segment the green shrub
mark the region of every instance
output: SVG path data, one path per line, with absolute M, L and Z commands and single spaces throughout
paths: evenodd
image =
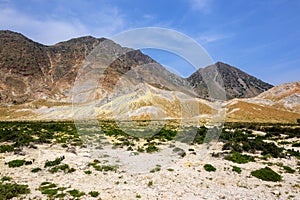
M 287 153 L 290 154 L 290 155 L 296 157 L 299 161 L 300 159 L 300 154 L 299 150 L 297 151 L 296 151 L 293 149 L 287 149 Z
M 11 152 L 15 151 L 14 150 L 14 147 L 10 145 L 1 145 L 0 148 L 0 153 Z
M 72 190 L 67 191 L 70 195 L 74 197 L 79 198 L 82 196 L 83 196 L 86 194 L 83 192 L 78 191 L 80 190 L 74 189 Z
M 295 171 L 295 170 L 288 166 L 283 166 L 283 170 L 284 169 L 286 173 L 294 173 Z
M 66 158 L 63 156 L 60 157 L 55 159 L 56 160 L 50 161 L 47 160 L 44 166 L 46 169 L 46 167 L 50 167 L 58 165 L 62 162 L 60 161 L 62 161 Z
M 92 174 L 92 171 L 88 170 L 84 171 L 84 173 L 90 175 L 88 174 Z
M 291 147 L 300 147 L 300 143 L 295 143 L 291 145 L 293 146 Z
M 13 179 L 11 177 L 5 176 L 1 178 L 1 180 L 2 182 L 7 181 L 11 181 Z
M 30 192 L 30 188 L 29 190 L 28 185 L 23 185 L 15 184 L 10 183 L 4 184 L 0 182 L 0 199 L 4 199 L 3 200 L 7 199 L 11 199 L 20 195 L 25 194 L 29 194 Z
M 211 172 L 216 171 L 216 169 L 213 165 L 209 164 L 205 164 L 204 167 L 205 170 L 209 172 Z
M 242 164 L 250 162 L 255 162 L 255 161 L 254 157 L 248 155 L 244 155 L 237 152 L 232 152 L 231 155 L 229 155 L 225 156 L 225 159 L 236 163 Z
M 298 118 L 297 121 L 297 123 L 300 123 L 300 118 Z
M 50 169 L 49 170 L 50 173 L 55 173 L 59 171 L 62 171 L 66 173 L 71 173 L 77 170 L 73 169 L 75 168 L 70 168 L 68 164 L 61 164 L 63 165 L 59 165 L 54 167 Z
M 46 195 L 50 198 L 48 199 L 54 199 L 58 198 L 60 199 L 65 197 L 66 195 L 66 194 L 62 192 L 60 193 L 57 192 L 62 191 L 63 191 L 67 188 L 62 187 L 58 187 L 55 183 L 47 182 L 43 182 L 38 189 L 42 192 L 41 193 Z
M 10 168 L 12 168 L 19 167 L 24 165 L 26 161 L 24 160 L 13 160 L 11 161 L 10 161 L 7 163 Z
M 147 185 L 149 186 L 147 187 L 151 187 L 153 185 L 153 181 L 149 181 Z
M 92 197 L 98 197 L 99 196 L 99 192 L 95 191 L 90 191 L 88 194 Z
M 92 166 L 95 170 L 100 171 L 114 171 L 116 172 L 118 168 L 118 166 L 116 165 L 99 165 L 100 161 L 98 160 L 94 160 L 94 161 L 88 164 L 88 166 Z
M 159 150 L 154 144 L 150 143 L 146 149 L 147 154 L 148 153 L 152 153 L 155 152 Z
M 267 181 L 271 181 L 276 182 L 282 180 L 281 175 L 280 175 L 275 172 L 270 168 L 268 167 L 267 167 L 254 171 L 251 172 L 251 175 L 262 180 Z
M 154 173 L 160 171 L 161 170 L 161 166 L 160 165 L 156 165 L 156 167 L 155 168 L 150 170 L 150 173 Z
M 232 167 L 232 171 L 236 172 L 240 174 L 242 170 L 241 169 L 240 167 L 234 166 Z
M 42 169 L 38 167 L 31 170 L 32 173 L 36 173 L 42 170 Z

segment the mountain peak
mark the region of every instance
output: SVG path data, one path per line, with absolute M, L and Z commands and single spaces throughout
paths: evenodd
M 61 42 L 58 43 L 53 46 L 57 46 L 69 44 L 78 44 L 78 43 L 82 44 L 85 43 L 83 44 L 95 43 L 100 42 L 106 40 L 106 38 L 96 38 L 92 36 L 82 36 L 84 37 L 73 38 L 69 40 Z
M 195 89 L 200 96 L 204 98 L 209 98 L 209 92 L 207 88 L 206 84 L 202 76 L 206 74 L 214 73 L 215 68 L 217 68 L 219 74 L 221 79 L 223 80 L 223 84 L 226 92 L 227 99 L 237 98 L 241 98 L 245 97 L 247 98 L 256 96 L 261 93 L 269 89 L 273 86 L 246 73 L 237 68 L 225 63 L 221 62 L 217 62 L 216 64 L 205 67 L 200 69 L 193 74 L 189 78 L 188 76 L 188 80 L 195 88 Z

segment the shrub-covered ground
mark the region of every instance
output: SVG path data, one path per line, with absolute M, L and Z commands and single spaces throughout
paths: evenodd
M 268 124 L 226 123 L 218 136 L 217 127 L 187 125 L 181 128 L 177 123 L 171 122 L 159 126 L 153 125 L 148 127 L 149 122 L 143 122 L 123 124 L 107 121 L 101 121 L 98 128 L 84 124 L 84 128 L 79 131 L 73 122 L 0 122 L 0 190 L 5 192 L 1 192 L 0 199 L 21 198 L 27 195 L 37 196 L 41 198 L 56 199 L 70 198 L 75 199 L 108 199 L 120 197 L 127 199 L 165 198 L 162 196 L 155 196 L 156 192 L 164 188 L 160 193 L 172 198 L 189 198 L 188 191 L 184 191 L 184 187 L 178 188 L 182 183 L 194 187 L 193 195 L 201 199 L 204 189 L 214 194 L 214 187 L 226 188 L 226 184 L 236 188 L 231 192 L 241 197 L 246 193 L 245 189 L 250 190 L 268 191 L 266 198 L 296 199 L 300 194 L 298 181 L 300 170 L 300 126 L 296 124 Z M 115 159 L 121 153 L 129 158 L 145 158 L 157 155 L 166 149 L 170 149 L 171 160 L 169 165 L 148 162 L 153 165 L 150 169 L 140 174 L 123 166 L 122 160 Z M 208 149 L 209 157 L 201 163 L 201 151 L 204 146 Z M 170 191 L 179 196 L 175 197 L 164 191 Z M 39 157 L 34 157 L 35 152 L 42 152 Z M 206 147 L 208 142 L 217 146 Z M 153 191 L 153 197 L 146 192 Z M 184 144 L 189 147 L 185 148 L 179 144 Z M 94 156 L 93 151 L 98 153 Z M 86 187 L 90 184 L 96 185 Z M 183 192 L 177 194 L 178 190 Z

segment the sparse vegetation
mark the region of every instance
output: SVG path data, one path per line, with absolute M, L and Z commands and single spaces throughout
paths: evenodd
M 149 146 L 146 148 L 146 152 L 148 153 L 152 153 L 158 151 L 159 149 L 154 145 L 156 144 L 151 143 L 147 145 Z
M 57 185 L 53 183 L 49 182 L 44 182 L 40 185 L 39 189 L 43 195 L 44 194 L 47 195 L 50 199 L 55 198 L 62 197 L 63 195 L 63 197 L 67 194 L 58 194 L 59 191 L 63 191 L 66 189 L 64 188 L 57 187 Z
M 67 191 L 70 195 L 76 198 L 79 198 L 85 195 L 85 193 L 83 192 L 78 191 L 80 190 L 75 189 Z
M 33 173 L 36 173 L 42 170 L 41 168 L 37 167 L 38 168 L 34 168 L 30 171 Z
M 99 166 L 100 162 L 99 160 L 94 160 L 94 161 L 88 164 L 88 166 L 92 166 L 96 171 L 103 171 L 107 172 L 108 171 L 112 171 L 116 172 L 119 167 L 116 165 L 100 165 Z
M 60 165 L 53 167 L 50 169 L 49 170 L 50 173 L 55 173 L 59 171 L 62 171 L 66 173 L 71 173 L 77 170 L 73 169 L 75 168 L 70 168 L 68 164 L 64 164 Z
M 11 181 L 13 179 L 11 177 L 5 176 L 1 178 L 1 180 L 2 182 L 7 181 Z
M 90 175 L 88 174 L 92 174 L 92 171 L 88 170 L 84 171 L 84 173 Z
M 97 197 L 99 196 L 99 192 L 97 191 L 90 191 L 88 194 L 92 197 L 96 198 Z
M 150 170 L 150 173 L 154 173 L 160 171 L 161 170 L 161 166 L 160 165 L 156 165 L 156 167 Z
M 282 179 L 281 176 L 274 171 L 270 168 L 268 167 L 267 167 L 257 170 L 251 172 L 251 175 L 262 180 L 267 181 L 277 182 L 281 180 Z
M 60 156 L 62 157 L 59 157 L 52 161 L 46 161 L 44 167 L 47 168 L 45 167 L 50 167 L 58 165 L 66 158 L 64 156 Z
M 24 163 L 27 161 L 23 160 L 17 160 L 19 159 L 10 161 L 7 163 L 10 168 L 20 167 L 26 164 Z
M 283 170 L 284 169 L 286 173 L 294 173 L 295 171 L 295 170 L 288 166 L 283 166 Z
M 213 172 L 217 170 L 216 169 L 213 165 L 209 164 L 205 164 L 204 167 L 205 170 L 209 172 Z
M 243 163 L 253 162 L 255 161 L 254 157 L 248 155 L 244 155 L 234 151 L 230 153 L 232 154 L 230 155 L 225 156 L 225 159 L 239 164 L 245 164 Z
M 149 181 L 147 185 L 149 187 L 151 187 L 153 185 L 153 181 Z
M 237 172 L 239 174 L 240 174 L 242 170 L 241 169 L 241 168 L 236 166 L 232 166 L 232 171 Z
M 0 122 L 0 142 L 8 142 L 13 143 L 12 146 L 14 147 L 27 146 L 31 143 L 67 143 L 71 145 L 82 145 L 82 141 L 80 139 L 75 126 L 73 122 L 17 122 Z
M 14 150 L 14 147 L 10 145 L 0 145 L 0 153 L 11 152 L 15 151 Z
M 20 197 L 18 196 L 25 194 L 29 194 L 30 192 L 30 188 L 29 190 L 28 185 L 21 185 L 14 183 L 9 183 L 3 184 L 5 183 L 0 182 L 0 199 L 4 199 L 3 200 L 7 199 L 11 199 L 15 197 Z

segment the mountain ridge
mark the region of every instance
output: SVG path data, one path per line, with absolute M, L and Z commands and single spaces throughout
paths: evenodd
M 0 58 L 0 89 L 1 93 L 0 98 L 2 104 L 7 103 L 22 104 L 37 99 L 51 99 L 55 101 L 69 101 L 68 95 L 70 95 L 71 89 L 79 69 L 84 63 L 88 54 L 103 41 L 109 40 L 105 38 L 97 38 L 90 36 L 85 36 L 64 41 L 49 46 L 38 43 L 30 39 L 19 33 L 6 30 L 7 31 L 0 31 L 0 51 L 2 56 Z M 257 86 L 264 85 L 266 87 L 261 87 L 253 92 L 244 92 L 241 90 L 252 91 L 254 88 L 244 88 L 235 82 L 233 90 L 226 83 L 232 84 L 232 80 L 239 79 L 239 76 L 226 77 L 219 66 L 230 66 L 217 61 L 216 66 L 221 71 L 220 75 L 224 82 L 227 94 L 227 98 L 244 97 L 251 97 L 260 93 L 272 86 L 257 79 L 253 79 Z M 112 65 L 115 71 L 119 71 L 120 75 L 126 73 L 137 65 L 153 63 L 160 65 L 150 57 L 142 53 L 138 50 L 132 50 L 127 56 L 123 54 L 123 58 L 116 60 Z M 178 84 L 190 84 L 189 88 L 193 87 L 200 98 L 208 98 L 209 93 L 203 79 L 199 78 L 202 72 L 207 74 L 211 66 L 200 69 L 201 73 L 196 72 L 186 79 L 174 75 L 170 72 L 166 72 L 164 77 L 173 76 Z M 156 83 L 152 84 L 160 88 L 166 88 L 166 82 L 160 81 L 156 77 Z M 252 76 L 239 72 L 234 74 L 241 74 L 247 78 Z M 171 88 L 176 90 L 178 85 L 171 84 Z M 230 68 L 227 72 L 233 69 L 237 72 L 238 68 Z M 108 82 L 111 81 L 113 76 L 109 76 Z M 151 77 L 151 72 L 146 74 Z M 109 88 L 113 84 L 108 84 Z M 149 76 L 148 79 L 154 79 Z

